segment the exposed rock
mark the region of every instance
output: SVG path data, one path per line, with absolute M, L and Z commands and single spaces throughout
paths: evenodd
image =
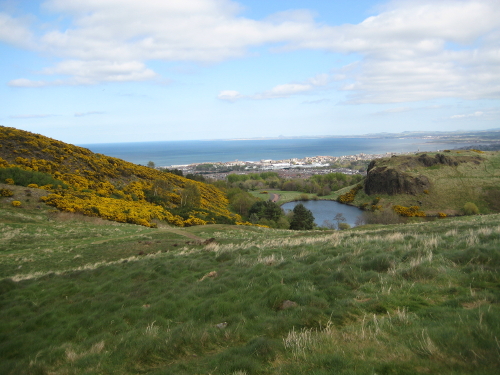
M 213 243 L 217 242 L 216 241 L 216 239 L 214 238 L 210 238 L 202 242 L 203 245 L 207 245 Z
M 405 194 L 418 195 L 431 188 L 431 184 L 427 176 L 414 171 L 417 169 L 439 166 L 455 167 L 462 163 L 470 162 L 478 164 L 482 161 L 480 157 L 455 156 L 451 157 L 440 153 L 430 156 L 426 153 L 415 156 L 394 156 L 389 159 L 378 159 L 374 160 L 369 164 L 365 184 L 365 191 L 368 195 L 379 194 L 386 194 L 390 195 Z
M 216 327 L 220 329 L 223 329 L 227 327 L 228 323 L 227 322 L 224 322 L 216 324 Z
M 202 281 L 206 279 L 207 278 L 214 278 L 218 276 L 218 273 L 216 271 L 212 271 L 208 273 L 202 277 L 199 281 Z
M 426 167 L 428 167 L 433 166 L 439 164 L 451 166 L 456 166 L 460 163 L 458 161 L 451 158 L 442 154 L 437 154 L 433 157 L 431 157 L 426 154 L 420 154 L 417 159 L 419 163 Z
M 278 309 L 281 310 L 283 310 L 291 308 L 298 306 L 299 305 L 295 302 L 290 300 L 287 300 L 283 301 L 281 305 L 280 305 Z
M 430 180 L 424 175 L 413 176 L 407 173 L 399 171 L 393 168 L 383 166 L 379 168 L 373 168 L 368 172 L 365 184 L 365 191 L 367 195 L 378 194 L 386 194 L 390 195 L 403 194 L 409 194 L 416 195 L 421 193 L 425 190 L 430 188 Z

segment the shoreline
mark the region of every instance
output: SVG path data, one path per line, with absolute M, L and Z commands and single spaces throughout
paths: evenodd
M 300 139 L 296 140 L 286 139 L 273 140 L 269 142 L 259 140 L 235 142 L 220 141 L 212 142 L 153 142 L 123 143 L 99 145 L 86 145 L 93 152 L 117 158 L 141 165 L 145 165 L 152 161 L 157 166 L 165 168 L 186 168 L 192 165 L 212 164 L 222 166 L 253 165 L 264 168 L 271 169 L 293 168 L 298 165 L 303 168 L 307 168 L 313 164 L 324 164 L 341 159 L 370 159 L 395 154 L 418 152 L 431 152 L 468 146 L 477 142 L 457 143 L 449 143 L 429 142 L 420 138 L 412 141 L 405 139 L 367 139 L 359 138 L 342 140 L 338 138 L 323 138 L 310 140 Z
M 233 167 L 235 166 L 246 167 L 250 169 L 269 170 L 298 169 L 328 168 L 331 163 L 346 162 L 353 162 L 368 161 L 379 158 L 390 157 L 396 155 L 406 155 L 424 152 L 438 152 L 441 150 L 433 151 L 422 151 L 403 152 L 390 152 L 375 154 L 363 154 L 365 153 L 337 156 L 310 156 L 302 158 L 294 158 L 274 160 L 272 159 L 262 159 L 259 161 L 242 161 L 236 160 L 225 162 L 199 162 L 187 164 L 164 166 L 160 166 L 157 168 L 171 168 L 183 170 L 190 170 L 199 166 L 207 165 L 208 166 Z

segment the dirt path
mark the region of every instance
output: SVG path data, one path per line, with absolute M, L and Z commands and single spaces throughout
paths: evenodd
M 174 233 L 191 239 L 192 240 L 200 241 L 201 242 L 205 241 L 205 238 L 199 237 L 193 234 L 186 232 L 183 231 L 176 228 L 170 227 L 164 226 L 166 227 L 162 227 L 158 228 L 158 230 L 163 231 Z M 130 235 L 121 237 L 114 237 L 96 241 L 92 242 L 92 244 L 100 244 L 118 239 L 135 238 L 139 237 L 143 234 L 132 234 L 134 235 Z
M 279 194 L 271 193 L 271 195 L 270 193 L 271 197 L 270 201 L 275 202 L 276 202 L 280 199 L 280 195 Z
M 185 232 L 179 229 L 173 227 L 169 227 L 165 226 L 165 227 L 158 228 L 159 230 L 166 231 L 177 234 L 182 236 L 187 237 L 193 240 L 200 241 L 205 241 L 205 238 L 200 237 L 195 235 L 191 233 Z

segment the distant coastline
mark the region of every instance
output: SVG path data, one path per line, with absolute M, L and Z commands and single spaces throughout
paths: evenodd
M 120 144 L 127 143 L 142 143 L 165 142 L 215 142 L 242 141 L 282 140 L 286 139 L 290 140 L 309 139 L 380 139 L 420 139 L 429 142 L 455 143 L 472 142 L 489 142 L 493 141 L 500 142 L 500 128 L 495 128 L 484 130 L 468 130 L 446 131 L 406 131 L 398 133 L 390 133 L 386 132 L 355 135 L 311 135 L 289 136 L 282 135 L 275 137 L 253 137 L 231 138 L 219 138 L 191 140 L 178 140 L 168 141 L 164 140 L 123 142 L 119 142 Z M 83 147 L 104 144 L 115 144 L 107 142 L 106 143 L 84 144 L 78 145 Z
M 94 152 L 122 159 L 137 164 L 146 165 L 150 160 L 157 166 L 165 167 L 198 163 L 215 163 L 219 162 L 275 160 L 300 159 L 309 157 L 326 156 L 336 157 L 363 154 L 402 153 L 424 151 L 435 151 L 450 148 L 467 146 L 471 142 L 454 142 L 451 146 L 448 140 L 439 143 L 437 139 L 413 138 L 379 138 L 357 137 L 353 138 L 325 137 L 323 138 L 286 138 L 272 139 L 193 141 L 168 141 L 120 143 L 79 145 L 89 149 Z

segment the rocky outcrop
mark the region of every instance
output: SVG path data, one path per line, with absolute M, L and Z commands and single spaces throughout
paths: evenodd
M 438 165 L 449 166 L 456 166 L 463 161 L 441 154 L 430 156 L 424 153 L 417 156 L 394 156 L 390 159 L 381 159 L 373 160 L 368 167 L 367 176 L 365 184 L 365 191 L 368 195 L 377 194 L 386 194 L 390 195 L 405 194 L 417 195 L 422 193 L 430 188 L 431 184 L 428 178 L 424 175 L 420 173 L 416 173 L 414 169 L 419 169 Z
M 419 164 L 426 167 L 429 167 L 440 164 L 442 165 L 455 166 L 459 165 L 460 161 L 455 158 L 452 158 L 443 154 L 437 154 L 433 157 L 430 156 L 426 154 L 421 154 L 416 158 Z
M 386 194 L 390 195 L 403 194 L 408 194 L 417 195 L 430 188 L 430 180 L 424 175 L 413 176 L 407 173 L 399 171 L 394 168 L 383 166 L 381 167 L 374 167 L 369 170 L 367 176 L 365 183 L 365 191 L 368 195 L 377 194 Z

